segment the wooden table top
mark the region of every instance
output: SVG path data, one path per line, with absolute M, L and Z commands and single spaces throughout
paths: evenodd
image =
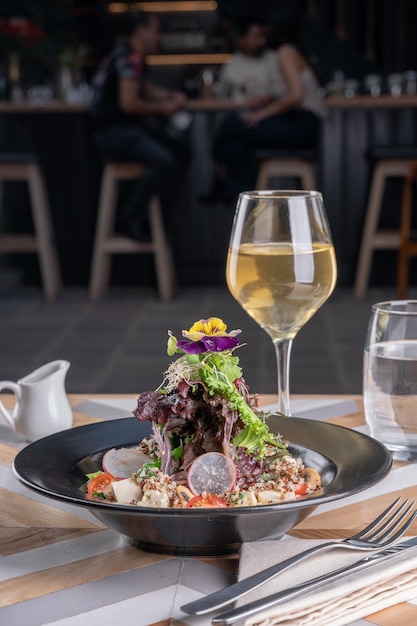
M 116 533 L 103 528 L 91 514 L 83 509 L 40 496 L 21 485 L 12 474 L 11 466 L 15 455 L 23 446 L 0 418 L 0 555 L 0 623 L 19 626 L 26 623 L 32 626 L 47 624 L 77 626 L 83 624 L 153 626 L 208 624 L 210 620 L 182 615 L 178 607 L 185 603 L 228 584 L 235 579 L 238 559 L 186 558 L 151 554 L 132 547 Z M 320 512 L 320 508 L 298 525 L 290 534 L 302 538 L 343 538 L 360 529 L 392 501 L 393 494 L 416 498 L 415 476 L 408 465 L 396 464 L 390 474 L 381 483 L 342 502 L 326 505 L 326 512 Z M 69 395 L 74 417 L 74 427 L 110 418 L 129 414 L 127 407 L 135 408 L 136 395 Z M 330 422 L 352 428 L 361 428 L 364 424 L 361 396 L 293 396 L 299 404 L 311 409 L 314 401 Z M 359 623 L 389 626 L 417 622 L 417 603 L 399 604 L 368 617 Z M 14 407 L 14 395 L 2 395 L 5 406 Z M 266 405 L 274 401 L 273 396 L 261 396 L 261 404 Z M 408 534 L 417 535 L 416 523 Z

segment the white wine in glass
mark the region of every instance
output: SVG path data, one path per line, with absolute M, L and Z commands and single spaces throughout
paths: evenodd
M 335 254 L 321 193 L 313 191 L 268 191 L 241 192 L 238 201 L 231 234 L 227 262 L 226 276 L 229 291 L 245 310 L 271 337 L 276 351 L 278 375 L 278 411 L 286 415 L 291 415 L 289 389 L 289 364 L 292 341 L 299 330 L 328 298 L 335 287 L 337 272 Z

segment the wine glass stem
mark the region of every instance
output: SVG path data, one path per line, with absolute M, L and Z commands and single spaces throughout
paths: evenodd
M 290 355 L 292 346 L 292 339 L 287 339 L 283 340 L 273 340 L 276 354 L 278 381 L 278 411 L 289 417 L 291 414 L 290 403 L 289 380 Z

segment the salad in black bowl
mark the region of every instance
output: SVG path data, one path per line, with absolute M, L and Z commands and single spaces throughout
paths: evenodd
M 315 468 L 306 468 L 301 458 L 294 457 L 280 434 L 272 433 L 266 422 L 267 415 L 258 410 L 258 396 L 250 395 L 235 353 L 240 344 L 238 338 L 239 330 L 229 332 L 221 319 L 215 317 L 196 322 L 188 331 L 183 331 L 184 339 L 178 341 L 170 331 L 168 343 L 168 355 L 181 354 L 169 367 L 162 384 L 157 390 L 140 393 L 134 414 L 140 422 L 151 422 L 152 435 L 142 440 L 137 448 L 110 449 L 104 456 L 101 470 L 89 476 L 87 491 L 89 498 L 139 506 L 153 506 L 169 508 L 259 506 L 291 500 L 313 494 L 321 489 L 321 477 Z

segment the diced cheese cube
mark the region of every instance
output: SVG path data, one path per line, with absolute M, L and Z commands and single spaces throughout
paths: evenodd
M 266 490 L 259 492 L 257 497 L 260 504 L 272 504 L 282 502 L 283 498 L 281 493 L 277 491 L 269 489 L 271 490 Z
M 121 504 L 129 504 L 133 501 L 137 501 L 140 500 L 143 494 L 142 488 L 133 480 L 130 478 L 111 482 L 114 494 L 118 503 Z

